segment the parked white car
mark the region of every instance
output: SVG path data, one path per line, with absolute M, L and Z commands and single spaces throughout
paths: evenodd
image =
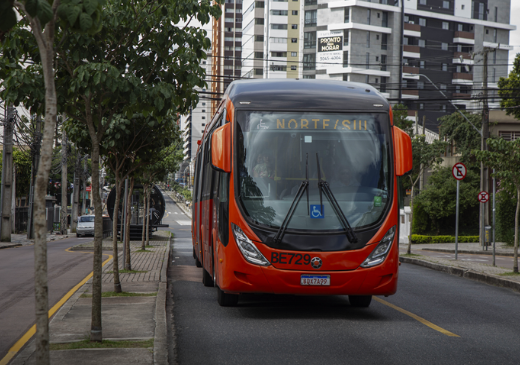
M 79 237 L 82 235 L 94 235 L 94 220 L 95 216 L 93 215 L 86 215 L 78 217 L 78 222 L 76 232 L 76 236 Z

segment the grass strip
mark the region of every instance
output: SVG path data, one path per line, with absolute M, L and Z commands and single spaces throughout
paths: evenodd
M 512 272 L 505 272 L 507 273 L 502 273 L 498 275 L 500 276 L 516 276 L 520 275 L 520 273 Z
M 140 250 L 133 251 L 138 253 L 145 252 L 154 252 L 149 250 L 143 249 L 145 250 L 142 249 Z
M 140 293 L 124 292 L 118 293 L 111 291 L 107 292 L 102 292 L 102 297 L 142 297 L 157 296 L 157 292 L 147 293 Z M 85 293 L 81 295 L 81 298 L 91 298 L 93 294 L 89 294 Z
M 50 350 L 72 350 L 76 349 L 97 348 L 148 348 L 153 347 L 154 343 L 153 338 L 148 340 L 140 341 L 127 340 L 123 341 L 112 341 L 104 340 L 101 342 L 93 342 L 89 340 L 85 340 L 77 342 L 66 343 L 62 343 L 50 344 Z

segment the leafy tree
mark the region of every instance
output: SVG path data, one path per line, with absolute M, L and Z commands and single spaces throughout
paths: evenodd
M 512 194 L 516 191 L 517 201 L 515 216 L 514 260 L 514 266 L 513 271 L 518 274 L 518 254 L 520 199 L 520 139 L 509 142 L 501 138 L 491 138 L 487 140 L 488 151 L 475 151 L 478 160 L 491 168 L 495 169 L 493 176 L 500 180 L 501 187 Z M 515 66 L 517 65 L 518 57 L 515 61 Z
M 411 190 L 411 196 L 410 209 L 411 207 L 410 221 L 413 222 L 414 194 L 414 188 L 424 171 L 436 164 L 440 164 L 443 160 L 440 156 L 444 151 L 446 144 L 445 142 L 438 140 L 434 140 L 431 144 L 427 142 L 424 135 L 416 135 L 412 140 L 412 151 L 414 167 L 411 175 L 409 175 Z M 411 231 L 410 229 L 409 243 L 407 253 L 411 254 Z M 417 171 L 416 175 L 413 173 Z
M 507 78 L 501 77 L 498 82 L 498 86 L 499 90 L 498 93 L 501 99 L 500 103 L 501 107 L 505 109 L 507 115 L 513 116 L 517 119 L 520 119 L 520 54 L 517 54 L 513 64 L 513 68 Z
M 102 8 L 102 0 L 25 0 L 15 1 L 11 0 L 0 3 L 0 39 L 3 43 L 0 78 L 6 81 L 1 83 L 3 88 L 2 97 L 6 102 L 17 104 L 28 94 L 39 94 L 40 114 L 45 114 L 45 119 L 39 165 L 36 179 L 34 199 L 35 263 L 36 327 L 36 363 L 45 365 L 50 363 L 48 332 L 48 315 L 47 260 L 45 209 L 45 194 L 51 162 L 54 131 L 57 114 L 57 97 L 53 64 L 55 59 L 54 46 L 57 21 L 61 20 L 63 26 L 80 31 L 93 33 L 99 29 L 99 21 Z M 34 71 L 40 71 L 36 81 L 40 86 L 39 91 L 33 87 L 29 93 L 22 96 L 23 90 L 19 90 L 25 83 L 18 78 L 19 72 L 23 74 L 23 67 L 19 62 L 27 59 L 30 52 L 37 65 L 26 67 Z M 19 41 L 29 41 L 33 45 L 30 51 L 26 48 L 19 52 Z M 21 21 L 16 31 L 7 32 L 17 25 L 19 14 Z M 40 98 L 44 89 L 44 99 Z M 20 38 L 24 32 L 26 37 Z
M 13 149 L 13 162 L 16 167 L 16 195 L 19 197 L 28 195 L 30 186 L 31 170 L 32 161 L 31 160 L 30 151 L 23 151 L 17 148 Z
M 408 108 L 403 104 L 397 104 L 392 108 L 393 114 L 393 119 L 394 125 L 398 127 L 403 130 L 411 136 L 413 135 L 413 126 L 414 122 L 407 119 L 408 115 Z
M 452 172 L 450 168 L 438 168 L 431 176 L 425 189 L 417 196 L 417 202 L 430 218 L 438 234 L 440 234 L 441 222 L 446 218 L 455 216 L 456 210 L 456 181 L 452 176 Z M 478 224 L 478 202 L 476 198 L 479 191 L 480 177 L 478 173 L 468 169 L 467 177 L 460 183 L 459 207 L 460 217 L 472 220 Z
M 473 154 L 474 150 L 480 149 L 481 141 L 481 136 L 469 122 L 457 112 L 438 118 L 441 122 L 440 130 L 439 134 L 441 138 L 445 137 L 448 143 L 456 148 L 457 153 L 461 154 L 461 162 L 465 163 L 468 168 L 472 168 L 470 165 L 475 164 L 475 158 Z M 463 112 L 466 117 L 471 121 L 476 128 L 480 128 L 482 123 L 482 119 L 481 115 L 474 114 Z M 480 169 L 480 167 L 474 166 Z

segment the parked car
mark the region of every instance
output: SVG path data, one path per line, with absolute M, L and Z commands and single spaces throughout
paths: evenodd
M 94 220 L 95 216 L 93 215 L 86 215 L 78 217 L 78 222 L 76 232 L 76 236 L 79 237 L 82 235 L 94 235 Z

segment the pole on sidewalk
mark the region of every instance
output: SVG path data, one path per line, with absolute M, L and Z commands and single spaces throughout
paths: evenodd
M 456 218 L 455 237 L 455 260 L 459 259 L 458 258 L 458 236 L 459 216 L 459 194 L 460 184 L 460 180 L 457 180 L 457 184 L 456 203 Z
M 126 238 L 126 206 L 128 190 L 128 179 L 125 179 L 125 186 L 124 197 L 123 212 L 122 216 L 123 220 L 121 223 L 121 236 L 123 244 L 123 268 L 126 261 L 126 244 L 125 246 Z M 117 217 L 114 218 L 117 219 Z
M 496 202 L 495 198 L 496 192 L 496 180 L 494 176 L 493 179 L 493 193 L 492 214 L 492 227 L 493 231 L 492 235 L 493 243 L 493 266 L 496 266 L 495 257 L 495 253 L 496 253 L 495 249 L 496 245 L 495 238 L 495 231 L 496 233 L 495 222 Z M 495 169 L 493 169 L 493 174 L 495 173 Z
M 13 178 L 13 132 L 16 115 L 16 109 L 12 106 L 7 106 L 7 114 L 3 126 L 3 141 L 2 170 L 1 193 L 1 203 L 0 207 L 1 211 L 0 236 L 0 241 L 5 242 L 11 242 L 11 210 L 12 200 Z

